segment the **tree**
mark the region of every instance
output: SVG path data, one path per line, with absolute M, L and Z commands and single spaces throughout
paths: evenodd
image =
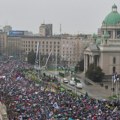
M 33 50 L 29 52 L 28 55 L 28 63 L 33 64 L 31 65 L 35 64 L 35 60 L 36 56 L 35 52 Z
M 89 68 L 88 69 L 85 74 L 86 76 L 87 77 L 93 81 L 96 82 L 102 82 L 102 80 L 104 77 L 104 73 L 103 73 L 101 68 L 98 66 L 93 65 L 95 64 L 90 64 Z
M 84 70 L 84 59 L 83 59 L 77 63 L 75 67 L 75 72 L 80 72 L 78 71 L 83 72 Z
M 80 71 L 84 71 L 84 59 L 82 59 L 79 63 L 79 69 Z

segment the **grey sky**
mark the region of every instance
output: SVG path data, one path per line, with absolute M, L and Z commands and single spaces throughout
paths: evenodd
M 118 12 L 120 12 L 120 0 L 0 0 L 0 26 L 2 27 L 7 24 L 12 26 L 14 28 L 12 29 L 27 30 L 31 31 L 37 34 L 40 24 L 44 22 L 47 23 L 52 23 L 53 25 L 53 29 L 54 33 L 59 33 L 60 25 L 61 23 L 62 27 L 62 33 L 70 33 L 74 34 L 81 33 L 96 33 L 98 28 L 100 27 L 103 20 L 108 13 L 111 12 L 111 8 L 114 3 L 116 4 L 118 8 Z

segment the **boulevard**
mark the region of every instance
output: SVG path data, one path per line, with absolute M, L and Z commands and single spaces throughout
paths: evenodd
M 76 91 L 78 95 L 83 94 L 85 94 L 87 92 L 89 96 L 93 97 L 94 98 L 102 100 L 103 99 L 107 99 L 112 95 L 111 86 L 111 82 L 109 82 L 109 88 L 107 89 L 106 90 L 104 86 L 103 88 L 100 84 L 95 83 L 93 84 L 86 84 L 85 81 L 85 77 L 83 77 L 80 73 L 76 75 L 79 79 L 83 86 L 83 88 L 81 89 L 76 88 L 76 86 L 71 86 L 69 83 L 69 82 L 67 84 L 63 82 L 63 78 L 58 75 L 59 71 L 58 70 L 57 76 L 60 83 L 67 89 L 71 89 L 75 94 Z M 56 75 L 56 71 L 46 71 L 45 73 L 50 75 L 54 75 L 52 76 Z M 71 80 L 71 75 L 70 75 L 66 77 L 68 80 L 69 81 Z

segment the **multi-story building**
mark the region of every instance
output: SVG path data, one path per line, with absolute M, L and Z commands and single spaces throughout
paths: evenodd
M 3 32 L 6 32 L 8 35 L 11 30 L 12 32 L 12 27 L 9 25 L 7 25 L 3 27 Z
M 5 50 L 7 46 L 7 34 L 6 33 L 1 31 L 0 34 L 0 54 L 5 53 Z
M 101 27 L 98 32 L 98 36 L 94 35 L 93 38 L 93 43 L 89 45 L 89 47 L 85 50 L 84 55 L 84 71 L 86 72 L 89 67 L 90 64 L 93 63 L 94 63 L 95 66 L 100 66 L 105 74 L 105 75 L 109 76 L 117 72 L 119 75 L 120 73 L 120 15 L 117 10 L 117 6 L 115 5 L 112 6 L 112 11 L 106 16 L 102 23 Z
M 81 35 L 83 34 L 77 35 L 72 35 L 64 34 L 53 36 L 42 36 L 38 35 L 28 34 L 28 32 L 19 30 L 13 30 L 8 32 L 10 33 L 8 35 L 6 32 L 2 32 L 0 33 L 1 53 L 4 53 L 9 56 L 13 56 L 23 58 L 26 60 L 28 53 L 32 51 L 32 49 L 35 53 L 37 50 L 37 45 L 39 41 L 40 48 L 39 49 L 41 58 L 40 59 L 43 65 L 46 61 L 49 55 L 50 55 L 49 61 L 48 63 L 56 64 L 56 59 L 59 66 L 60 65 L 67 67 L 75 66 L 83 57 L 83 52 L 85 48 L 91 40 L 91 39 L 90 35 Z M 48 26 L 50 25 L 48 24 L 47 24 Z M 53 35 L 50 33 L 49 33 L 49 34 Z
M 39 33 L 41 37 L 52 37 L 52 24 L 41 24 L 41 26 L 39 28 Z
M 87 34 L 86 37 L 87 35 L 86 39 L 85 37 L 80 35 L 80 36 L 78 35 L 76 36 L 68 36 L 64 37 L 64 35 L 61 39 L 61 61 L 64 66 L 68 67 L 75 66 L 82 58 L 83 60 L 83 52 L 88 44 L 90 43 L 91 39 L 91 37 L 89 37 L 89 39 Z
M 8 56 L 21 57 L 22 52 L 23 52 L 21 48 L 22 47 L 22 43 L 21 38 L 20 36 L 7 36 L 7 40 L 6 53 Z
M 22 50 L 24 51 L 24 55 L 26 55 L 31 51 L 33 50 L 35 53 L 37 50 L 37 43 L 39 42 L 40 47 L 39 48 L 41 60 L 41 62 L 45 63 L 46 60 L 49 55 L 50 54 L 51 54 L 50 59 L 51 62 L 54 62 L 56 58 L 56 54 L 57 55 L 58 61 L 59 63 L 60 51 L 60 42 L 61 42 L 59 37 L 48 37 L 32 36 L 25 36 L 21 38 L 22 42 Z

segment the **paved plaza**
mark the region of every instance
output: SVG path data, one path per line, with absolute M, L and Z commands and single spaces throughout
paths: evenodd
M 113 93 L 112 88 L 112 81 L 108 80 L 109 81 L 104 81 L 102 86 L 100 83 L 96 84 L 98 83 L 93 84 L 95 85 L 85 84 L 85 79 L 84 74 L 77 74 L 77 76 L 79 76 L 81 81 L 83 85 L 83 89 L 91 96 L 97 99 L 108 99 L 110 96 L 115 95 L 117 94 L 117 96 L 119 92 L 118 87 L 116 92 L 116 83 L 113 84 L 114 89 L 115 89 Z

